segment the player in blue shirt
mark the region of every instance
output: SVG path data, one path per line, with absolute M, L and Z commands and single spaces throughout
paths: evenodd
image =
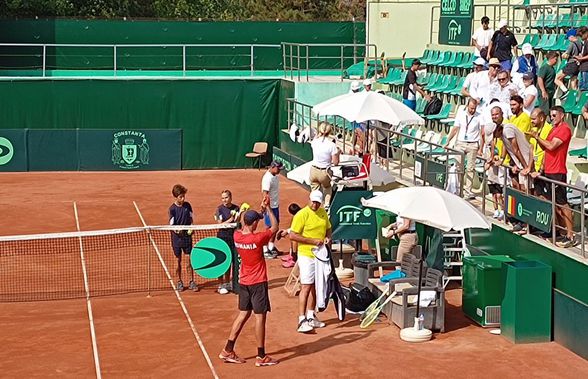
M 182 281 L 182 269 L 181 265 L 182 257 L 182 251 L 188 256 L 186 269 L 191 278 L 188 288 L 196 292 L 200 290 L 194 281 L 194 271 L 191 266 L 190 255 L 192 247 L 192 230 L 171 231 L 171 239 L 173 251 L 178 261 L 176 273 L 178 277 L 177 290 L 184 291 L 184 285 Z M 172 194 L 176 201 L 170 206 L 168 215 L 170 225 L 191 225 L 193 221 L 193 211 L 191 205 L 184 200 L 188 189 L 177 183 L 172 189 Z
M 221 199 L 222 203 L 218 207 L 215 214 L 215 218 L 218 223 L 225 224 L 238 222 L 239 206 L 232 203 L 232 194 L 230 190 L 224 190 L 221 194 Z M 217 237 L 225 241 L 231 249 L 233 257 L 233 262 L 237 262 L 235 260 L 237 256 L 235 253 L 235 247 L 233 237 L 235 230 L 234 228 L 229 228 L 225 229 L 220 229 L 218 232 Z M 231 274 L 234 270 L 229 269 L 224 275 L 225 276 L 219 278 L 221 283 L 217 291 L 220 294 L 226 294 L 233 289 L 230 282 Z

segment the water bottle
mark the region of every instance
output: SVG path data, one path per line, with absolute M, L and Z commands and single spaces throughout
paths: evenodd
M 418 330 L 420 330 L 424 329 L 424 318 L 423 314 L 419 314 L 421 315 L 418 318 Z

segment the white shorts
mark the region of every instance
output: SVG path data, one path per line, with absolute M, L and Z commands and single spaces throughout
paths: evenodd
M 312 258 L 305 256 L 299 254 L 298 259 L 299 273 L 300 283 L 305 285 L 314 284 L 315 282 L 315 278 L 316 258 Z

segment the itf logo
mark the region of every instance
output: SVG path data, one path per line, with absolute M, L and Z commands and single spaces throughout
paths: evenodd
M 344 206 L 338 209 L 336 213 L 339 221 L 339 225 L 350 226 L 357 226 L 370 225 L 371 223 L 370 216 L 372 215 L 372 211 L 368 208 L 364 209 L 354 206 L 348 205 L 350 206 Z
M 0 165 L 4 165 L 9 163 L 13 157 L 14 153 L 14 149 L 12 144 L 7 138 L 1 137 L 0 138 Z
M 122 169 L 135 169 L 143 165 L 149 165 L 149 152 L 150 148 L 144 133 L 137 131 L 122 131 L 114 134 L 112 144 L 112 163 Z

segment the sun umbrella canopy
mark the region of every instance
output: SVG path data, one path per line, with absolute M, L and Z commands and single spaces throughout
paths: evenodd
M 469 228 L 476 228 L 491 229 L 491 224 L 481 212 L 472 205 L 460 197 L 435 187 L 423 186 L 416 186 L 392 190 L 367 200 L 361 200 L 364 206 L 381 209 L 445 231 L 454 230 L 461 230 Z
M 317 115 L 334 116 L 340 116 L 350 121 L 359 122 L 363 122 L 371 120 L 376 120 L 390 124 L 393 126 L 404 125 L 424 124 L 424 120 L 414 111 L 402 103 L 388 96 L 372 91 L 361 91 L 363 92 L 352 93 L 341 95 L 325 101 L 314 106 L 313 110 Z

